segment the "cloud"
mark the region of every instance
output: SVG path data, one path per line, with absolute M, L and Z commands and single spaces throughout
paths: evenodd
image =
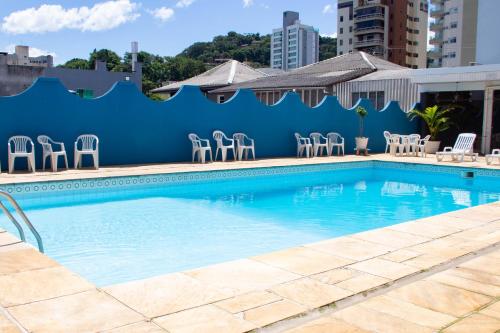
M 58 55 L 54 52 L 47 51 L 45 50 L 30 46 L 29 49 L 29 56 L 32 57 L 36 57 L 46 55 L 50 55 L 54 57 L 55 59 Z M 15 52 L 15 44 L 10 44 L 5 47 L 4 50 L 5 51 L 12 54 Z
M 196 0 L 180 0 L 176 3 L 176 7 L 179 8 L 183 8 L 188 7 Z
M 333 5 L 329 4 L 328 4 L 324 6 L 322 13 L 325 14 L 332 14 L 334 12 L 334 8 Z
M 260 4 L 260 8 L 261 7 L 265 9 L 269 9 L 271 7 L 269 5 L 265 4 L 261 3 L 263 4 Z
M 254 5 L 254 0 L 243 0 L 243 7 L 246 8 L 250 7 L 250 6 Z
M 335 31 L 334 33 L 328 34 L 321 34 L 322 37 L 335 38 L 337 38 L 337 34 Z
M 173 18 L 175 12 L 174 11 L 172 8 L 165 7 L 161 7 L 153 10 L 149 11 L 152 16 L 158 19 L 163 22 L 166 22 Z
M 125 23 L 133 21 L 141 15 L 138 12 L 139 5 L 129 0 L 112 0 L 98 3 L 89 8 L 85 6 L 72 8 L 65 8 L 60 5 L 48 5 L 44 4 L 37 8 L 33 7 L 13 12 L 4 18 L 1 26 L 1 30 L 7 33 L 15 34 L 38 33 L 53 32 L 65 29 L 73 29 L 83 31 L 99 31 L 113 29 Z

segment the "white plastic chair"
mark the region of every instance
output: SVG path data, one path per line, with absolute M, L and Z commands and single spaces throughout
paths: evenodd
M 14 136 L 8 139 L 8 163 L 9 173 L 14 172 L 15 160 L 18 157 L 23 157 L 27 158 L 28 168 L 30 172 L 35 172 L 35 150 L 33 141 L 27 136 Z M 32 146 L 29 150 L 28 145 Z
M 49 137 L 45 135 L 41 135 L 37 137 L 38 144 L 41 144 L 43 152 L 42 153 L 42 169 L 45 170 L 46 160 L 49 156 L 53 173 L 57 171 L 58 158 L 61 156 L 64 158 L 66 169 L 69 169 L 68 164 L 67 155 L 65 149 L 64 143 L 60 142 L 55 142 Z M 54 152 L 53 145 L 58 145 L 60 149 Z
M 306 158 L 307 157 L 308 159 L 311 155 L 312 151 L 312 145 L 310 139 L 306 137 L 302 137 L 299 133 L 295 133 L 294 135 L 297 141 L 297 157 L 302 157 L 305 151 Z
M 426 157 L 426 147 L 427 143 L 430 139 L 431 136 L 429 134 L 422 139 L 420 139 L 417 145 L 417 156 L 419 156 L 419 153 L 422 157 Z
M 385 153 L 387 153 L 390 147 L 390 143 L 391 133 L 388 131 L 384 131 L 383 134 L 386 141 Z
M 235 146 L 234 141 L 233 139 L 229 139 L 222 131 L 218 130 L 217 130 L 213 132 L 213 137 L 216 141 L 217 145 L 215 157 L 216 161 L 218 156 L 219 150 L 221 151 L 222 161 L 225 162 L 227 158 L 227 154 L 228 150 L 232 150 L 234 158 L 235 161 L 236 159 Z
M 206 154 L 208 151 L 210 159 L 211 163 L 213 160 L 212 156 L 212 152 L 210 144 L 210 141 L 206 139 L 202 139 L 195 134 L 191 132 L 188 136 L 192 144 L 192 161 L 193 163 L 197 154 L 198 156 L 198 161 L 202 163 L 205 163 L 206 158 Z
M 248 160 L 248 152 L 250 151 L 252 152 L 253 160 L 255 160 L 255 144 L 253 139 L 249 138 L 246 134 L 242 133 L 236 133 L 234 134 L 233 135 L 233 140 L 235 141 L 237 149 L 237 155 L 239 160 L 241 161 L 243 157 L 243 152 L 245 155 L 245 159 Z
M 493 162 L 494 158 L 496 158 L 498 159 L 498 163 L 500 163 L 500 149 L 493 149 L 491 153 L 492 154 L 489 154 L 485 155 L 485 157 L 487 165 L 489 165 Z
M 97 136 L 92 134 L 85 134 L 79 136 L 76 140 L 74 144 L 74 168 L 81 168 L 81 160 L 83 155 L 91 155 L 93 159 L 95 169 L 99 169 L 99 140 Z
M 451 156 L 453 161 L 463 162 L 465 156 L 470 156 L 472 161 L 476 161 L 478 154 L 473 152 L 473 145 L 477 134 L 471 133 L 460 133 L 453 147 L 445 147 L 443 151 L 436 152 L 436 157 L 438 162 L 442 161 L 445 156 Z
M 408 136 L 408 140 L 407 153 L 410 154 L 410 153 L 413 155 L 418 156 L 418 146 L 420 139 L 420 135 L 418 134 L 411 134 Z
M 396 156 L 399 148 L 401 144 L 401 136 L 397 134 L 391 134 L 389 138 L 389 152 L 391 155 Z
M 342 155 L 344 155 L 345 154 L 344 149 L 344 138 L 339 135 L 341 134 L 333 132 L 329 132 L 326 136 L 328 140 L 328 154 L 329 156 L 333 155 L 334 146 L 335 147 L 337 147 L 337 154 L 340 155 L 340 150 L 342 150 Z
M 316 132 L 310 133 L 310 137 L 312 141 L 313 149 L 313 154 L 316 158 L 317 157 L 319 152 L 319 156 L 323 156 L 323 150 L 325 150 L 325 154 L 328 155 L 328 139 L 322 135 L 323 134 Z

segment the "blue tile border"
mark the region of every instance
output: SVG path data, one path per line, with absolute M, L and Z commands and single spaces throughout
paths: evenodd
M 293 166 L 260 167 L 254 168 L 211 171 L 201 171 L 129 176 L 115 176 L 111 177 L 56 181 L 9 184 L 0 185 L 0 189 L 12 194 L 22 194 L 35 193 L 39 194 L 72 191 L 87 191 L 105 189 L 121 189 L 133 187 L 153 186 L 162 184 L 169 185 L 207 181 L 227 180 L 247 177 L 280 175 L 313 172 L 380 167 L 396 169 L 461 175 L 465 172 L 473 172 L 478 176 L 496 177 L 500 178 L 500 170 L 491 169 L 473 168 L 406 163 L 379 161 L 356 161 L 321 164 L 312 164 Z

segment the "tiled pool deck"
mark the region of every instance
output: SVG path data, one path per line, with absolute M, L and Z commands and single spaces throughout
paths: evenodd
M 500 329 L 500 201 L 449 213 L 257 256 L 200 268 L 102 288 L 96 287 L 5 231 L 0 230 L 0 332 L 232 332 L 263 331 L 304 333 L 319 332 L 495 332 Z M 248 162 L 215 163 L 206 165 L 174 164 L 105 168 L 98 170 L 68 171 L 55 174 L 49 173 L 0 175 L 0 184 L 160 173 L 355 161 L 368 159 L 416 163 L 435 163 L 435 158 L 396 158 L 386 155 L 375 155 L 370 157 L 349 156 L 311 159 L 277 159 Z M 499 165 L 487 166 L 482 159 L 478 162 L 438 163 L 444 165 L 500 169 Z

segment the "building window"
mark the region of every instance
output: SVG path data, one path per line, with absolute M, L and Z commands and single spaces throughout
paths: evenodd
M 449 13 L 450 14 L 454 14 L 458 13 L 458 7 L 452 7 L 454 8 L 450 8 Z
M 217 103 L 221 104 L 224 103 L 225 99 L 225 96 L 223 95 L 217 95 Z
M 342 46 L 343 45 L 343 41 L 341 38 L 339 41 L 339 45 Z
M 339 30 L 339 34 L 343 34 L 343 28 L 340 28 Z
M 453 37 L 449 39 L 449 43 L 456 43 L 456 37 Z
M 385 95 L 384 91 L 374 91 L 370 92 L 353 92 L 352 95 L 352 105 L 356 104 L 359 99 L 369 99 L 374 107 L 378 110 L 380 110 L 384 108 L 385 104 Z
M 351 25 L 349 28 L 349 32 L 352 32 L 353 31 L 353 27 Z
M 451 52 L 450 54 L 449 52 L 449 56 L 448 54 L 449 58 L 456 58 L 456 52 Z
M 343 22 L 344 21 L 344 17 L 342 16 L 340 16 L 340 22 Z
M 453 28 L 457 28 L 458 24 L 458 22 L 451 22 L 450 24 L 450 28 L 455 29 Z
M 339 53 L 339 55 L 343 55 L 343 51 L 339 51 L 338 55 Z

